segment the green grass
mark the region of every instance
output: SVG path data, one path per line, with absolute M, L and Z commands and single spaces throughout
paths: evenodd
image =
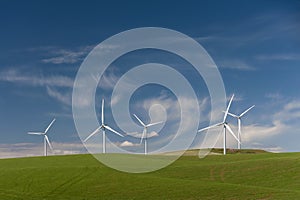
M 111 169 L 101 164 L 90 155 L 78 155 L 4 159 L 0 160 L 0 200 L 21 199 L 35 199 L 39 200 L 48 199 L 70 199 L 74 200 L 81 199 L 202 199 L 210 199 L 214 200 L 223 199 L 237 200 L 242 199 L 300 199 L 300 153 L 285 153 L 277 154 L 260 152 L 250 153 L 245 151 L 224 156 L 211 155 L 201 159 L 192 155 L 182 157 L 166 168 L 154 172 L 142 174 L 128 174 Z

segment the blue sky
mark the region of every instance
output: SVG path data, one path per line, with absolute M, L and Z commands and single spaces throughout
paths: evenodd
M 73 81 L 83 60 L 96 45 L 111 36 L 123 31 L 140 27 L 162 27 L 176 30 L 193 38 L 203 46 L 218 66 L 224 82 L 227 95 L 237 95 L 230 111 L 237 113 L 254 104 L 257 106 L 244 118 L 244 146 L 250 148 L 262 148 L 274 151 L 300 151 L 300 127 L 299 123 L 300 117 L 299 68 L 300 60 L 300 1 L 192 1 L 188 2 L 156 1 L 146 3 L 137 1 L 125 2 L 118 1 L 106 2 L 91 1 L 87 2 L 31 1 L 1 1 L 0 6 L 0 23 L 1 27 L 0 48 L 0 141 L 1 157 L 36 155 L 42 154 L 42 138 L 26 135 L 27 131 L 44 129 L 54 116 L 58 119 L 51 129 L 49 135 L 57 154 L 68 153 L 85 152 L 77 133 L 72 116 L 71 100 Z M 186 62 L 167 52 L 146 50 L 131 53 L 118 59 L 110 66 L 97 91 L 97 111 L 102 97 L 109 101 L 113 86 L 122 74 L 136 65 L 153 61 L 171 65 L 186 76 L 194 88 L 198 88 L 197 96 L 205 114 L 209 113 L 208 93 L 202 78 L 196 75 Z M 158 86 L 150 85 L 139 89 L 134 95 L 130 106 L 133 112 L 138 112 L 145 121 L 149 120 L 146 108 L 153 102 L 160 102 L 165 105 L 171 106 L 177 105 L 169 90 Z M 109 104 L 106 104 L 107 121 L 114 126 Z M 169 121 L 161 132 L 172 132 L 173 123 Z M 205 116 L 199 124 L 199 128 L 206 126 L 208 122 Z M 192 145 L 196 147 L 203 137 L 199 136 Z M 111 141 L 116 143 L 120 138 L 109 136 Z M 236 123 L 234 119 L 229 119 L 234 129 Z M 131 139 L 133 145 L 139 140 Z M 131 140 L 128 138 L 119 142 L 122 142 Z M 161 140 L 159 135 L 154 140 Z M 233 141 L 230 145 L 234 147 Z

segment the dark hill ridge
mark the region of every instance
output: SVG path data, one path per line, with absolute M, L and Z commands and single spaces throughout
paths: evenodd
M 271 153 L 269 152 L 264 150 L 258 149 L 228 149 L 226 150 L 227 154 L 254 154 L 267 153 Z M 204 149 L 205 152 L 208 152 L 209 155 L 223 155 L 223 149 L 221 148 L 214 148 L 210 149 Z M 186 151 L 185 151 L 183 155 L 188 156 L 197 156 L 201 150 L 199 149 L 191 149 Z M 162 153 L 165 155 L 175 155 L 183 152 L 181 151 L 173 151 L 175 152 Z

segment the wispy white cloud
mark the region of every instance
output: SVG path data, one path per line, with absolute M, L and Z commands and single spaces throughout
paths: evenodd
M 192 38 L 199 42 L 202 43 L 203 42 L 207 42 L 211 41 L 216 40 L 219 38 L 215 36 L 198 36 L 200 37 L 196 37 Z
M 245 100 L 244 99 L 244 97 L 240 94 L 234 94 L 233 102 L 237 102 Z M 233 94 L 228 94 L 227 97 L 227 102 L 229 102 Z
M 278 112 L 274 115 L 274 118 L 279 120 L 280 119 L 284 121 L 285 122 L 289 122 L 290 120 L 299 119 L 300 117 L 300 101 L 298 100 L 293 100 L 284 105 L 284 106 L 282 110 Z M 300 126 L 299 127 L 300 129 Z
M 73 84 L 74 80 L 70 77 L 57 75 L 51 76 L 46 76 L 34 74 L 29 74 L 28 72 L 24 72 L 16 69 L 10 69 L 5 71 L 0 72 L 0 81 L 5 82 L 31 87 L 45 87 L 48 95 L 53 98 L 62 103 L 69 106 L 72 105 L 72 92 Z M 78 105 L 86 105 L 90 103 L 87 98 L 82 98 L 77 101 Z
M 296 136 L 300 131 L 300 127 L 299 123 L 300 117 L 300 100 L 292 100 L 287 103 L 276 111 L 268 114 L 268 118 L 263 121 L 266 123 L 260 122 L 260 124 L 255 124 L 245 125 L 243 122 L 242 131 L 242 141 L 246 146 L 251 147 L 255 147 L 255 143 L 265 144 L 267 148 L 274 137 L 281 135 L 292 140 L 298 136 Z M 237 131 L 237 125 L 231 125 L 235 132 Z M 282 144 L 276 143 L 272 146 L 282 146 Z M 266 120 L 268 119 L 272 121 L 267 123 Z M 278 105 L 274 105 L 274 107 L 278 107 Z
M 213 58 L 216 62 L 218 67 L 227 69 L 242 70 L 246 71 L 251 70 L 255 70 L 258 68 L 254 63 L 262 60 L 287 61 L 299 61 L 300 57 L 299 52 L 293 52 L 292 48 L 290 53 L 283 53 L 280 51 L 276 51 L 281 53 L 275 53 L 271 54 L 263 53 L 265 54 L 254 56 L 258 52 L 248 52 L 254 49 L 259 48 L 267 42 L 272 42 L 280 44 L 280 41 L 287 39 L 287 44 L 289 44 L 289 38 L 293 39 L 293 41 L 300 41 L 298 36 L 300 32 L 299 24 L 297 23 L 299 16 L 292 13 L 264 13 L 245 19 L 244 18 L 244 23 L 231 24 L 231 28 L 229 30 L 225 25 L 219 27 L 216 35 L 208 35 L 204 37 L 194 38 L 198 41 L 207 43 L 207 47 Z M 240 52 L 246 50 L 248 54 L 247 56 L 241 55 Z M 227 60 L 223 60 L 225 55 Z M 222 51 L 222 55 L 218 53 Z M 271 50 L 274 52 L 276 49 Z
M 63 118 L 73 118 L 73 116 L 71 112 L 72 111 L 66 110 L 63 111 L 65 112 L 49 112 L 48 115 L 52 117 Z
M 47 56 L 41 60 L 43 63 L 60 64 L 72 64 L 80 62 L 82 62 L 84 59 L 88 54 L 97 45 L 89 45 L 85 46 L 82 46 L 71 49 L 62 48 L 58 47 L 51 46 L 49 47 L 44 47 L 32 48 L 29 50 L 34 51 L 42 51 L 44 55 L 45 53 Z M 102 51 L 107 52 L 111 51 L 117 47 L 116 45 L 105 45 L 107 46 L 102 45 L 101 47 L 97 47 L 98 49 Z
M 275 121 L 271 123 L 273 124 L 267 125 L 261 125 L 257 124 L 245 125 L 242 126 L 242 146 L 245 148 L 257 148 L 257 145 L 253 145 L 259 143 L 262 145 L 258 146 L 262 149 L 266 149 L 270 144 L 267 142 L 271 138 L 281 134 L 285 134 L 285 131 L 287 131 L 288 126 L 285 124 L 279 121 Z M 222 133 L 223 129 L 219 127 L 220 128 L 214 128 L 210 134 L 219 135 L 218 139 L 215 143 L 215 147 L 219 148 L 223 148 L 223 135 Z M 228 132 L 227 133 L 227 141 L 226 139 L 227 148 L 237 148 L 237 142 L 235 138 Z M 233 130 L 235 135 L 237 136 L 237 125 L 233 124 L 229 124 L 232 129 Z
M 162 94 L 161 96 L 156 98 L 146 99 L 135 105 L 137 109 L 148 110 L 151 122 L 160 121 L 166 122 L 166 124 L 159 126 L 155 127 L 155 131 L 159 132 L 159 136 L 151 143 L 152 147 L 156 146 L 158 149 L 167 144 L 171 141 L 176 137 L 176 145 L 169 147 L 173 150 L 185 148 L 181 146 L 189 142 L 186 141 L 193 141 L 196 131 L 192 130 L 195 126 L 195 117 L 199 118 L 203 121 L 209 120 L 209 116 L 207 114 L 209 103 L 207 98 L 200 100 L 196 99 L 196 100 L 186 97 L 179 97 L 181 101 L 183 107 L 181 108 L 177 100 L 169 97 Z M 200 109 L 200 115 L 194 115 L 198 112 L 195 112 L 195 105 L 198 105 Z M 162 130 L 165 125 L 167 128 Z M 154 106 L 158 108 L 154 109 Z
M 143 134 L 142 133 L 134 132 L 130 132 L 132 133 L 127 133 L 127 135 L 129 135 L 133 137 L 140 138 L 141 138 Z M 156 137 L 160 135 L 155 131 L 150 131 L 152 132 L 147 132 L 147 138 Z
M 218 64 L 219 62 L 218 66 L 222 68 L 233 69 L 245 71 L 249 71 L 256 70 L 255 67 L 251 66 L 251 65 L 246 63 L 246 62 L 239 59 L 233 59 L 231 60 L 227 60 L 219 61 Z
M 261 143 L 255 142 L 253 143 L 252 144 L 252 148 L 261 149 L 271 152 L 278 153 L 278 152 L 282 152 L 285 150 L 282 147 L 274 145 L 265 145 Z
M 275 39 L 280 38 L 285 35 L 293 35 L 297 36 L 300 30 L 297 21 L 298 17 L 291 13 L 292 14 L 284 13 L 286 14 L 270 13 L 262 13 L 262 14 L 251 17 L 247 19 L 242 23 L 234 24 L 231 29 L 224 27 L 224 29 L 219 31 L 221 33 L 214 37 L 214 42 L 222 42 L 226 43 L 228 48 L 231 47 L 236 47 L 234 48 L 246 46 L 250 44 L 256 43 L 260 43 L 268 40 L 270 41 Z M 294 18 L 296 20 L 290 20 Z
M 39 156 L 43 156 L 44 153 L 43 144 L 33 143 L 17 143 L 13 144 L 0 144 L 0 158 L 5 158 L 24 157 Z M 63 143 L 51 142 L 54 149 L 52 152 L 49 148 L 48 154 L 51 155 L 59 155 L 74 154 L 78 154 L 87 153 L 87 152 L 82 143 Z
M 10 82 L 16 84 L 21 84 L 31 86 L 44 86 L 63 87 L 73 87 L 73 79 L 69 77 L 56 75 L 54 76 L 47 76 L 30 74 L 27 72 L 22 72 L 18 70 L 14 69 L 8 69 L 10 70 L 1 71 L 0 74 L 0 81 L 6 82 Z
M 272 137 L 279 134 L 283 134 L 285 129 L 287 128 L 285 124 L 278 120 L 274 120 L 271 125 L 259 125 L 255 124 L 251 125 L 243 126 L 243 141 L 246 142 L 256 141 L 260 141 L 264 139 Z M 237 129 L 236 126 L 235 129 Z
M 119 144 L 120 147 L 130 147 L 139 146 L 141 145 L 137 143 L 133 143 L 129 141 L 125 141 Z
M 103 89 L 110 90 L 114 88 L 117 82 L 120 77 L 119 77 L 114 73 L 110 71 L 108 71 L 104 76 L 103 75 L 99 84 L 99 87 Z
M 293 146 L 295 139 L 299 138 L 300 127 L 299 123 L 300 117 L 300 99 L 288 100 L 282 100 L 281 97 L 278 101 L 276 96 L 282 96 L 276 93 L 274 101 L 271 105 L 267 102 L 268 106 L 267 110 L 270 110 L 265 113 L 260 113 L 257 110 L 255 115 L 250 114 L 243 118 L 242 123 L 242 146 L 245 148 L 259 148 L 274 152 L 285 151 L 289 149 L 297 149 Z M 220 128 L 216 128 L 211 130 L 210 134 L 215 136 L 219 136 L 218 140 L 214 142 L 210 142 L 216 147 L 223 148 L 223 138 L 222 133 Z M 227 147 L 232 148 L 237 148 L 237 142 L 228 132 L 227 143 Z M 232 128 L 235 134 L 237 134 L 237 120 L 229 117 L 229 124 Z M 249 124 L 249 120 L 251 122 L 255 121 L 257 123 Z M 259 142 L 260 146 L 256 146 Z M 212 138 L 214 141 L 217 138 Z M 273 93 L 271 96 L 273 99 Z M 204 134 L 209 134 L 204 132 Z
M 264 96 L 267 98 L 274 100 L 278 100 L 283 98 L 283 97 L 280 93 L 276 92 L 274 93 L 268 93 Z
M 54 98 L 60 102 L 62 102 L 64 104 L 68 105 L 72 105 L 71 93 L 69 92 L 63 94 L 56 90 L 48 86 L 46 87 L 47 89 L 47 93 L 49 96 Z
M 42 59 L 43 64 L 44 63 L 59 64 L 73 64 L 82 61 L 87 54 L 92 50 L 93 46 L 83 46 L 85 47 L 80 47 L 73 50 L 60 48 L 56 47 L 48 48 L 44 48 L 47 52 L 49 55 L 49 57 L 47 58 Z
M 279 60 L 284 61 L 299 61 L 300 59 L 300 54 L 293 53 L 287 54 L 289 53 L 285 53 L 283 54 L 278 54 L 264 55 L 260 55 L 256 56 L 256 59 L 261 60 L 270 60 L 281 61 Z
M 56 89 L 52 87 L 47 86 L 46 89 L 47 89 L 47 93 L 48 95 L 64 105 L 68 106 L 72 106 L 72 104 L 77 106 L 82 107 L 89 105 L 92 103 L 92 98 L 88 98 L 84 96 L 80 96 L 75 99 L 77 100 L 72 101 L 72 90 L 70 89 L 63 90 L 61 89 Z

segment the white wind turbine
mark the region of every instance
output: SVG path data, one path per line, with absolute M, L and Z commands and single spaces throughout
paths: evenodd
M 28 132 L 28 134 L 35 135 L 43 135 L 44 137 L 44 156 L 47 156 L 47 143 L 52 151 L 53 150 L 52 146 L 47 135 L 47 133 L 50 128 L 55 121 L 56 120 L 55 117 L 45 130 L 44 132 Z
M 229 115 L 237 119 L 238 121 L 238 139 L 240 142 L 238 142 L 238 149 L 241 149 L 241 119 L 244 115 L 254 107 L 256 106 L 254 105 L 250 107 L 243 112 L 239 115 L 233 114 L 229 112 L 228 111 L 228 115 Z
M 103 153 L 106 153 L 106 140 L 105 131 L 106 129 L 122 137 L 124 137 L 124 136 L 113 129 L 104 123 L 104 99 L 102 99 L 101 117 L 101 126 L 99 127 L 88 136 L 84 141 L 85 142 L 94 135 L 99 132 L 100 129 L 102 129 L 102 141 L 103 145 L 102 150 L 103 148 Z
M 158 124 L 163 123 L 162 121 L 160 122 L 151 123 L 146 125 L 145 123 L 134 114 L 133 115 L 139 122 L 144 128 L 143 127 L 143 132 L 141 137 L 140 144 L 141 144 L 144 138 L 145 143 L 144 148 L 144 153 L 146 156 L 148 152 L 147 151 L 147 128 L 151 126 L 157 125 Z
M 201 131 L 207 130 L 211 128 L 217 127 L 219 126 L 223 126 L 223 154 L 226 155 L 226 130 L 228 130 L 236 140 L 240 143 L 239 139 L 237 138 L 230 127 L 226 121 L 226 120 L 228 113 L 230 107 L 234 96 L 233 94 L 230 100 L 224 115 L 223 120 L 222 122 L 218 123 L 202 129 L 198 130 L 198 132 L 203 132 Z

